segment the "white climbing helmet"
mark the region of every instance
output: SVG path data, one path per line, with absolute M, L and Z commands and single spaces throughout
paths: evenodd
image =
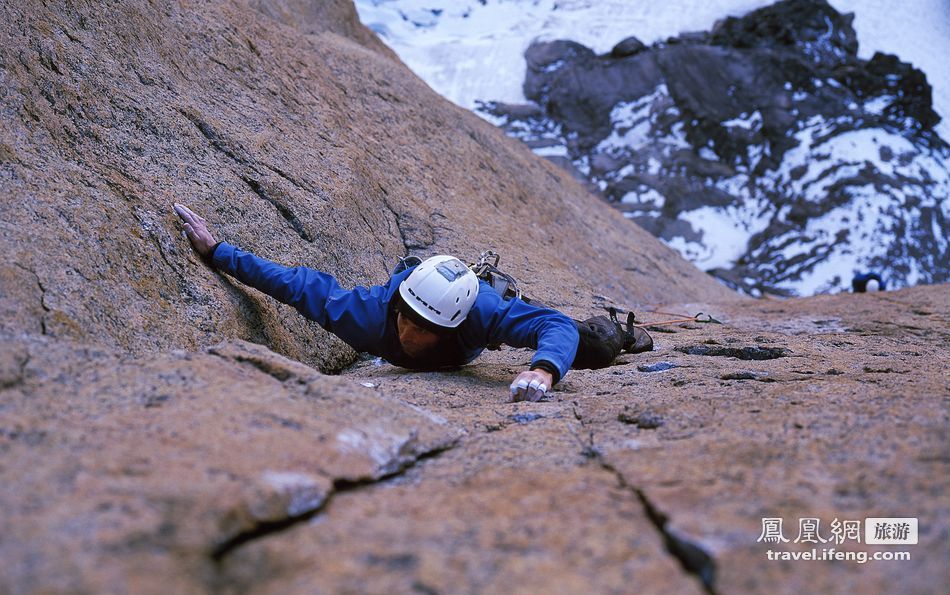
M 462 323 L 475 303 L 479 288 L 478 278 L 464 263 L 452 256 L 439 255 L 428 258 L 418 265 L 400 285 L 399 290 L 402 300 L 424 319 L 438 326 L 448 328 L 456 328 Z

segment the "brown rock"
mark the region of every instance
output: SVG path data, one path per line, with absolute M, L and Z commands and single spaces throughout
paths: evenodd
M 664 552 L 661 538 L 643 516 L 640 502 L 609 475 L 591 465 L 557 470 L 506 467 L 486 468 L 470 477 L 438 478 L 387 487 L 384 493 L 352 493 L 339 497 L 326 519 L 313 527 L 302 526 L 275 539 L 262 540 L 240 551 L 224 563 L 225 584 L 255 585 L 255 592 L 268 593 L 306 592 L 318 587 L 329 592 L 496 592 L 531 593 L 626 592 L 634 582 L 657 592 L 702 593 L 699 582 L 681 572 L 676 561 Z M 441 461 L 426 473 L 447 468 Z
M 0 592 L 365 592 L 369 591 L 658 592 L 933 592 L 948 581 L 945 403 L 950 286 L 786 301 L 740 301 L 551 166 L 480 119 L 437 97 L 358 24 L 349 2 L 262 1 L 173 6 L 130 0 L 117 6 L 28 2 L 2 4 L 0 156 L 0 244 L 5 256 L 0 279 Z M 339 377 L 315 370 L 341 370 L 355 359 L 351 351 L 291 310 L 208 270 L 192 254 L 169 207 L 185 201 L 208 218 L 219 237 L 279 261 L 330 270 L 345 284 L 383 282 L 398 255 L 454 252 L 467 259 L 493 247 L 530 294 L 579 316 L 607 302 L 622 305 L 693 302 L 659 309 L 711 313 L 727 324 L 657 327 L 655 352 L 622 356 L 611 369 L 570 372 L 547 402 L 506 404 L 508 382 L 530 361 L 530 351 L 503 349 L 457 371 L 413 374 L 365 357 Z M 769 563 L 758 538 L 761 517 L 820 517 L 826 537 L 832 519 L 917 515 L 921 542 L 907 563 Z M 882 550 L 848 543 L 842 550 Z
M 221 564 L 225 583 L 270 593 L 321 587 L 330 590 L 495 590 L 624 592 L 632 581 L 647 591 L 699 590 L 704 580 L 715 592 L 928 592 L 949 578 L 940 561 L 946 556 L 944 453 L 947 448 L 942 407 L 949 390 L 941 376 L 949 361 L 942 346 L 950 336 L 946 318 L 950 287 L 942 286 L 875 295 L 852 295 L 742 304 L 692 304 L 675 310 L 714 312 L 726 325 L 698 325 L 661 336 L 655 352 L 622 357 L 618 366 L 598 371 L 571 371 L 548 402 L 502 404 L 504 383 L 526 360 L 529 353 L 513 349 L 490 355 L 456 373 L 416 374 L 366 361 L 348 373 L 440 415 L 469 431 L 459 445 L 386 486 L 341 495 L 318 522 L 250 543 L 229 555 Z M 820 518 L 820 536 L 830 540 L 832 521 L 912 515 L 921 519 L 921 545 L 907 547 L 913 558 L 900 562 L 770 562 L 765 551 L 808 551 L 813 545 L 794 544 L 800 517 Z M 788 543 L 777 547 L 758 542 L 764 517 L 782 517 Z M 900 550 L 895 546 L 869 546 L 848 542 L 818 546 L 853 554 Z M 785 348 L 789 355 L 766 360 L 741 359 L 744 347 Z M 690 345 L 735 346 L 737 355 L 684 353 Z M 661 417 L 664 424 L 647 428 L 624 421 L 635 411 Z M 640 362 L 676 362 L 676 367 L 656 372 L 639 372 Z M 882 360 L 897 372 L 866 372 L 867 363 Z M 751 372 L 754 379 L 723 381 L 721 377 Z M 864 334 L 845 330 L 861 322 Z M 332 560 L 318 555 L 332 548 Z
M 360 23 L 355 6 L 351 0 L 326 0 L 319 3 L 305 0 L 251 0 L 250 5 L 264 14 L 285 25 L 291 26 L 303 33 L 317 35 L 327 31 L 355 41 L 398 62 L 398 57 L 370 31 Z
M 212 584 L 214 559 L 260 531 L 314 514 L 340 486 L 375 481 L 413 464 L 419 456 L 452 446 L 458 435 L 443 420 L 372 392 L 352 378 L 332 378 L 255 345 L 239 342 L 221 344 L 203 353 L 178 353 L 131 361 L 117 353 L 44 339 L 14 340 L 4 354 L 26 354 L 19 380 L 2 392 L 4 418 L 0 424 L 0 507 L 3 511 L 4 536 L 0 548 L 4 562 L 0 577 L 4 592 L 202 592 Z
M 0 244 L 16 279 L 0 293 L 5 316 L 27 330 L 42 327 L 51 335 L 101 343 L 137 354 L 177 348 L 196 349 L 232 336 L 253 341 L 324 370 L 336 370 L 352 360 L 352 351 L 295 312 L 208 270 L 193 254 L 170 207 L 183 201 L 207 218 L 218 237 L 283 263 L 308 265 L 335 274 L 345 286 L 384 282 L 399 256 L 448 252 L 473 261 L 487 247 L 502 252 L 504 265 L 538 298 L 588 314 L 597 293 L 626 304 L 659 299 L 727 298 L 730 294 L 543 160 L 478 117 L 443 100 L 403 66 L 357 20 L 351 2 L 306 3 L 293 0 L 256 0 L 252 3 L 214 2 L 172 7 L 131 0 L 112 11 L 85 4 L 66 9 L 32 1 L 3 4 L 2 101 L 0 190 L 10 198 L 0 205 L 4 229 Z
M 668 358 L 681 366 L 662 375 L 630 373 L 629 390 L 580 401 L 581 414 L 596 431 L 595 440 L 606 464 L 637 489 L 666 522 L 666 531 L 708 553 L 715 569 L 715 588 L 721 592 L 929 592 L 949 576 L 939 560 L 950 553 L 946 540 L 946 462 L 945 401 L 950 393 L 944 376 L 950 359 L 942 346 L 950 336 L 950 327 L 938 312 L 950 311 L 950 286 L 940 286 L 883 294 L 839 295 L 787 301 L 763 301 L 735 306 L 712 306 L 727 324 L 665 335 L 664 346 L 648 358 Z M 832 540 L 831 522 L 863 519 L 918 516 L 922 532 L 917 546 L 867 546 L 862 543 L 798 543 L 800 518 L 819 517 L 819 535 Z M 766 561 L 766 551 L 805 551 L 830 547 L 856 555 L 910 550 L 909 562 L 840 562 Z M 665 425 L 649 432 L 608 424 L 630 402 L 663 408 Z M 773 545 L 758 542 L 764 517 L 783 517 L 787 544 Z M 788 356 L 754 362 L 741 358 L 746 351 L 757 347 L 788 350 Z M 734 357 L 690 348 L 710 342 L 724 343 L 735 349 Z M 629 365 L 617 369 L 626 378 Z

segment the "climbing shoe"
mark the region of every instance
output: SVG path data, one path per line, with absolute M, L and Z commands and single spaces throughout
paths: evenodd
M 623 351 L 634 354 L 653 350 L 654 346 L 652 338 L 644 329 L 636 326 L 635 315 L 632 311 L 628 313 L 625 328 L 617 318 L 617 310 L 612 307 L 608 309 L 611 321 L 617 326 L 624 338 Z

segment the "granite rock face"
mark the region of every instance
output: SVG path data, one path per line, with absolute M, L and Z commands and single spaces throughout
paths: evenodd
M 214 2 L 182 7 L 131 1 L 113 5 L 2 4 L 0 156 L 0 243 L 6 254 L 0 280 L 0 593 L 149 593 L 554 591 L 765 592 L 888 590 L 932 591 L 947 582 L 946 455 L 947 286 L 797 301 L 742 301 L 594 197 L 564 173 L 476 117 L 436 97 L 356 22 L 350 3 Z M 580 316 L 604 304 L 713 314 L 726 325 L 656 326 L 656 352 L 620 358 L 611 369 L 571 372 L 546 402 L 506 404 L 509 382 L 530 361 L 530 351 L 504 348 L 454 372 L 412 373 L 354 353 L 286 308 L 207 269 L 191 252 L 169 207 L 184 201 L 206 216 L 218 236 L 277 260 L 327 269 L 347 284 L 382 282 L 398 255 L 497 249 L 531 294 Z M 770 563 L 755 540 L 763 516 L 842 518 L 913 515 L 921 519 L 921 546 L 902 566 Z M 880 551 L 848 543 L 842 549 Z
M 3 455 L 0 488 L 4 533 L 0 546 L 4 562 L 0 577 L 4 592 L 199 592 L 213 585 L 215 559 L 258 532 L 310 516 L 324 506 L 337 490 L 398 473 L 424 455 L 450 447 L 460 434 L 438 417 L 375 394 L 352 378 L 329 377 L 259 346 L 241 341 L 219 344 L 199 353 L 179 352 L 131 360 L 116 352 L 40 337 L 4 338 L 5 373 L 0 430 L 0 451 Z
M 731 286 L 756 296 L 763 292 L 809 294 L 850 288 L 851 275 L 869 269 L 883 273 L 897 286 L 948 281 L 950 252 L 945 231 L 950 217 L 950 149 L 933 129 L 939 121 L 925 74 L 896 56 L 878 53 L 869 60 L 859 59 L 851 15 L 840 14 L 824 0 L 785 0 L 738 18 L 728 17 L 706 32 L 684 34 L 646 47 L 625 39 L 604 56 L 570 40 L 535 42 L 526 52 L 525 96 L 537 105 L 533 112 L 521 106 L 489 104 L 485 107 L 509 133 L 571 171 L 635 221 Z
M 350 0 L 327 0 L 319 2 L 304 0 L 250 0 L 249 5 L 278 22 L 305 34 L 317 35 L 328 32 L 347 38 L 397 61 L 398 57 L 375 35 L 360 23 L 354 3 Z
M 509 379 L 530 360 L 530 351 L 503 349 L 457 371 L 415 374 L 366 358 L 341 376 L 331 377 L 253 344 L 233 340 L 196 353 L 179 351 L 142 358 L 47 337 L 5 337 L 0 355 L 0 501 L 3 521 L 1 584 L 5 592 L 221 592 L 406 591 L 624 592 L 633 581 L 643 590 L 670 592 L 930 592 L 947 581 L 946 431 L 949 286 L 776 302 L 666 304 L 658 310 L 707 311 L 725 324 L 654 326 L 655 352 L 623 356 L 605 371 L 572 371 L 544 403 L 504 403 Z M 920 544 L 898 547 L 834 541 L 834 522 L 915 515 L 920 519 Z M 766 551 L 805 552 L 829 546 L 851 556 L 910 550 L 909 562 L 769 562 Z M 799 518 L 818 518 L 823 544 L 795 543 Z M 765 517 L 784 519 L 785 544 L 758 543 Z M 734 357 L 748 351 L 775 355 L 767 360 Z M 641 314 L 649 322 L 665 316 Z
M 572 370 L 547 402 L 503 404 L 506 382 L 530 359 L 530 352 L 514 350 L 491 354 L 459 372 L 419 375 L 365 361 L 345 374 L 442 416 L 467 433 L 455 447 L 379 487 L 340 495 L 317 522 L 254 541 L 232 552 L 222 563 L 223 582 L 263 593 L 306 591 L 317 585 L 329 591 L 398 591 L 629 592 L 632 585 L 645 592 L 784 593 L 819 592 L 931 593 L 950 577 L 942 561 L 948 556 L 946 399 L 949 286 L 886 293 L 744 303 L 667 305 L 659 310 L 711 313 L 725 324 L 679 324 L 654 331 L 656 351 L 622 357 L 608 370 Z M 833 524 L 873 517 L 919 517 L 920 544 L 909 546 L 868 545 L 851 539 L 836 543 Z M 853 561 L 769 561 L 767 552 L 807 552 L 833 547 Z M 761 543 L 762 518 L 783 518 L 784 544 Z M 826 543 L 797 542 L 800 518 L 819 518 L 818 534 Z M 741 359 L 697 346 L 772 351 L 771 359 Z M 909 550 L 910 561 L 857 561 L 858 557 Z M 644 321 L 660 320 L 665 315 L 643 314 Z
M 406 69 L 358 22 L 351 2 L 217 2 L 165 7 L 130 0 L 107 10 L 84 2 L 63 8 L 29 2 L 5 3 L 2 8 L 0 159 L 3 222 L 0 308 L 10 328 L 105 344 L 138 354 L 166 348 L 199 348 L 231 336 L 266 344 L 281 353 L 329 372 L 353 360 L 353 352 L 291 311 L 211 273 L 193 256 L 170 205 L 182 201 L 207 218 L 218 238 L 287 264 L 303 264 L 331 272 L 346 286 L 383 282 L 401 255 L 453 253 L 471 262 L 488 247 L 502 252 L 505 265 L 536 288 L 534 293 L 587 307 L 591 295 L 608 293 L 634 303 L 671 294 L 684 298 L 699 290 L 726 297 L 725 290 L 585 193 L 583 189 L 475 116 L 441 99 Z

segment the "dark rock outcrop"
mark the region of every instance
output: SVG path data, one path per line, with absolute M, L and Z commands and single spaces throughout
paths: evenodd
M 732 286 L 753 293 L 765 291 L 809 293 L 847 288 L 855 268 L 883 269 L 897 285 L 946 281 L 950 275 L 950 250 L 945 232 L 950 200 L 950 149 L 932 128 L 941 120 L 932 108 L 931 89 L 923 72 L 891 55 L 877 53 L 869 60 L 859 59 L 851 15 L 838 14 L 825 0 L 786 0 L 741 17 L 722 20 L 708 33 L 683 35 L 641 50 L 635 44 L 600 56 L 580 44 L 564 40 L 534 43 L 526 53 L 525 95 L 540 106 L 543 114 L 523 116 L 511 107 L 487 104 L 484 110 L 502 118 L 504 128 L 591 181 L 591 185 L 633 219 Z
M 620 58 L 634 55 L 646 49 L 646 45 L 642 41 L 635 37 L 631 36 L 620 41 L 612 48 L 610 53 L 612 57 Z

